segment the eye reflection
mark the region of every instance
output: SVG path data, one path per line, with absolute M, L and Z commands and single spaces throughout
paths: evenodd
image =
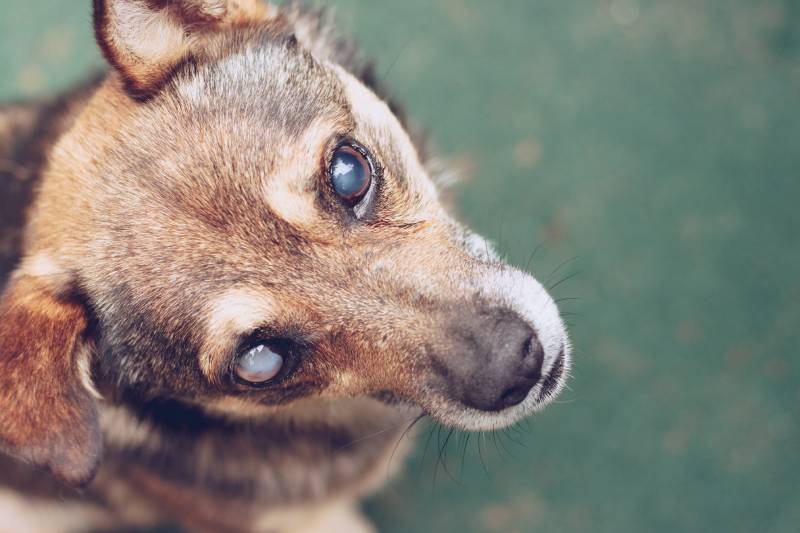
M 279 373 L 284 363 L 284 358 L 279 354 L 263 344 L 258 344 L 239 357 L 236 368 L 236 373 L 239 378 L 251 383 L 264 383 L 276 377 Z

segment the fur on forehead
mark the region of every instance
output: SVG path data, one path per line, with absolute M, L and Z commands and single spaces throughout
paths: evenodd
M 240 127 L 242 116 L 259 126 L 259 132 L 279 134 L 292 139 L 298 137 L 319 118 L 324 118 L 341 128 L 351 129 L 348 102 L 337 77 L 324 68 L 310 55 L 291 42 L 275 41 L 269 31 L 254 29 L 228 36 L 229 45 L 219 45 L 226 50 L 216 60 L 197 64 L 192 62 L 180 69 L 165 89 L 161 103 L 172 106 L 176 116 L 200 114 L 200 120 L 206 122 L 211 118 L 233 118 Z M 229 130 L 226 134 L 236 134 Z
M 392 201 L 382 210 L 384 221 L 410 222 L 407 218 L 430 218 L 438 208 L 435 189 L 420 161 L 415 145 L 388 105 L 358 78 L 333 62 L 320 60 L 288 41 L 275 41 L 271 30 L 247 27 L 221 36 L 219 48 L 226 51 L 218 60 L 184 65 L 163 90 L 146 105 L 135 110 L 134 119 L 120 129 L 123 142 L 111 149 L 116 159 L 114 166 L 132 166 L 130 176 L 170 175 L 169 199 L 173 201 L 182 181 L 189 188 L 185 198 L 195 203 L 204 199 L 214 204 L 226 180 L 216 181 L 211 191 L 203 175 L 213 176 L 228 172 L 237 177 L 237 190 L 247 181 L 257 186 L 269 175 L 269 192 L 266 196 L 250 189 L 250 198 L 268 196 L 293 209 L 272 213 L 296 225 L 314 222 L 308 215 L 313 212 L 310 178 L 319 170 L 328 140 L 347 133 L 371 148 L 388 175 L 382 186 Z M 159 187 L 161 182 L 147 179 L 136 186 Z M 165 124 L 164 112 L 173 118 Z M 148 156 L 136 158 L 136 151 Z

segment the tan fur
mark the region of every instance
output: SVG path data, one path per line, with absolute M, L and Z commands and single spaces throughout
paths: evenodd
M 275 154 L 276 166 L 283 170 L 275 174 L 264 186 L 264 199 L 276 215 L 293 226 L 306 231 L 310 231 L 321 222 L 312 194 L 316 185 L 312 178 L 320 165 L 320 160 L 308 154 L 324 153 L 326 145 L 330 142 L 329 132 L 338 129 L 349 129 L 349 124 L 324 123 L 324 122 L 310 126 L 300 139 L 288 146 L 278 147 Z
M 354 511 L 355 501 L 382 485 L 408 446 L 397 441 L 423 412 L 448 425 L 469 429 L 503 428 L 546 404 L 560 390 L 569 362 L 569 342 L 553 300 L 533 278 L 498 261 L 488 244 L 455 222 L 441 204 L 420 148 L 349 46 L 320 17 L 298 7 L 272 8 L 252 0 L 95 0 L 96 40 L 114 69 L 87 93 L 79 92 L 55 113 L 35 176 L 39 190 L 30 208 L 19 262 L 0 300 L 0 447 L 10 455 L 46 469 L 71 485 L 92 484 L 75 499 L 90 498 L 124 524 L 145 525 L 171 520 L 193 531 L 370 530 Z M 485 332 L 512 322 L 528 339 L 520 358 L 527 358 L 534 340 L 541 346 L 538 376 L 513 408 L 468 407 L 462 382 L 452 377 L 467 364 L 494 364 L 481 343 Z M 332 154 L 341 143 L 357 143 L 368 152 L 374 173 L 368 195 L 354 207 L 338 198 L 328 175 Z M 244 340 L 262 337 L 285 342 L 292 370 L 262 387 L 237 380 L 233 371 Z M 0 112 L 0 136 L 34 137 L 39 115 Z M 28 492 L 37 472 L 16 466 L 6 482 Z

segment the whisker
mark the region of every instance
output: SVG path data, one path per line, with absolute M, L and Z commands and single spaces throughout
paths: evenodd
M 557 266 L 548 276 L 545 282 L 545 284 L 550 281 L 555 274 L 565 266 L 579 258 L 581 256 L 573 256 L 564 261 Z
M 429 428 L 428 433 L 420 462 L 420 465 L 424 463 L 427 453 L 433 434 L 433 432 L 437 425 L 431 425 Z
M 497 442 L 497 433 L 493 430 L 490 434 L 492 438 L 493 443 L 495 447 L 496 452 L 501 459 L 502 460 L 503 458 L 502 453 Z
M 418 416 L 414 418 L 401 434 L 394 446 L 391 454 L 389 459 L 387 463 L 387 469 L 386 473 L 388 478 L 388 476 L 391 470 L 391 466 L 393 458 L 400 444 L 403 439 L 411 430 L 416 424 L 426 416 L 425 411 Z
M 525 271 L 529 271 L 530 265 L 536 253 L 540 250 L 544 243 L 544 241 L 540 241 L 533 250 L 529 256 L 527 261 L 526 262 L 525 267 Z
M 436 484 L 436 477 L 435 477 L 439 470 L 439 463 L 442 463 L 442 468 L 449 478 L 458 483 L 447 467 L 447 446 L 450 441 L 450 437 L 452 437 L 455 429 L 450 429 L 447 433 L 447 435 L 444 440 L 444 444 L 439 447 L 439 457 L 436 463 L 436 468 L 434 471 L 434 487 Z M 437 439 L 437 444 L 439 442 Z
M 527 447 L 524 442 L 520 441 L 517 436 L 513 431 L 514 430 L 514 426 L 509 427 L 504 430 L 506 437 L 510 440 L 516 445 L 526 448 Z
M 451 428 L 448 433 L 441 450 L 442 463 L 443 469 L 450 479 L 460 485 L 460 481 L 455 478 L 450 471 L 447 464 L 447 454 L 449 442 L 456 429 Z
M 461 462 L 459 468 L 459 478 L 463 481 L 463 471 L 466 457 L 467 449 L 471 435 L 471 433 L 466 433 L 463 440 L 463 444 L 461 458 Z
M 557 287 L 563 283 L 573 278 L 581 273 L 579 270 L 568 275 L 549 287 L 548 288 L 549 291 L 552 291 Z
M 507 214 L 503 213 L 501 216 L 500 227 L 498 239 L 498 249 L 502 255 L 506 255 L 503 253 L 504 247 L 504 240 L 503 238 L 505 222 Z
M 397 428 L 409 422 L 405 419 L 404 421 L 382 429 L 373 433 L 360 437 L 343 445 L 336 449 L 331 452 L 335 454 L 354 445 L 364 441 L 381 435 L 387 432 Z
M 381 77 L 385 82 L 387 80 L 389 75 L 405 51 L 411 43 L 413 39 L 408 39 L 402 47 L 392 62 L 385 71 Z
M 487 478 L 491 479 L 491 476 L 485 462 L 482 449 L 481 442 L 484 437 L 484 433 L 485 432 L 481 431 L 476 439 L 479 456 L 482 467 Z
M 441 433 L 443 428 L 441 425 L 437 425 L 436 448 L 438 451 L 437 459 L 436 459 L 433 477 L 432 491 L 435 490 L 436 482 L 437 481 L 439 464 L 441 460 L 441 449 L 440 445 L 441 441 Z
M 498 441 L 501 447 L 506 454 L 513 459 L 516 459 L 515 455 L 510 451 L 506 444 L 503 440 L 503 437 L 508 435 L 504 432 L 499 432 L 497 433 Z

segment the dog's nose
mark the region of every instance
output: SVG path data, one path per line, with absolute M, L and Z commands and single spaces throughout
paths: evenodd
M 529 324 L 512 311 L 500 308 L 495 308 L 468 316 L 461 315 L 455 327 L 451 331 L 452 336 L 446 351 L 437 355 L 437 362 L 450 394 L 466 406 L 485 411 L 499 411 L 521 403 L 540 379 L 544 356 L 544 351 L 535 332 Z

